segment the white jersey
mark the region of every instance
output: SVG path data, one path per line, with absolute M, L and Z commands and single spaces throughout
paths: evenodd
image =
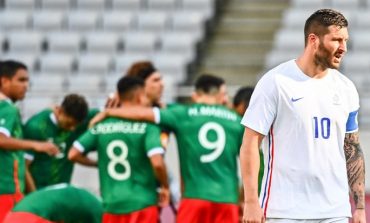
M 328 73 L 324 78 L 318 79 L 310 78 L 301 71 L 293 59 L 276 67 L 263 76 L 257 85 L 252 96 L 251 101 L 242 121 L 243 125 L 265 135 L 262 144 L 264 156 L 265 167 L 259 199 L 266 217 L 271 218 L 312 219 L 342 217 L 350 217 L 349 190 L 347 178 L 346 162 L 343 148 L 345 133 L 358 131 L 357 115 L 359 107 L 359 98 L 356 88 L 350 80 L 336 70 L 330 68 Z

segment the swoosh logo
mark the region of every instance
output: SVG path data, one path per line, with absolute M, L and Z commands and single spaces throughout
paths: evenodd
M 304 98 L 305 97 L 295 98 L 292 97 L 291 100 L 293 102 L 299 101 L 300 100 Z

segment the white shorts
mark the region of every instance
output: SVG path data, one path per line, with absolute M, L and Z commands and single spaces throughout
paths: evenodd
M 272 218 L 268 218 L 266 221 L 266 223 L 347 223 L 349 222 L 349 218 L 345 217 L 341 218 L 337 218 L 321 219 L 312 219 L 308 220 L 298 219 L 284 219 Z

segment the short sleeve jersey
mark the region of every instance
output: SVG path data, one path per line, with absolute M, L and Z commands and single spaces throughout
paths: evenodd
M 0 194 L 10 194 L 22 192 L 24 191 L 25 181 L 25 166 L 24 155 L 22 151 L 8 150 L 1 148 L 0 151 Z M 22 124 L 20 114 L 18 108 L 9 100 L 0 100 L 0 132 L 8 137 L 20 139 L 23 137 L 22 128 Z
M 188 198 L 202 199 L 214 202 L 231 203 L 237 203 L 238 193 L 237 159 L 242 139 L 243 128 L 240 124 L 241 117 L 233 111 L 221 105 L 211 105 L 201 104 L 183 105 L 177 104 L 161 110 L 157 121 L 165 127 L 173 131 L 177 140 L 180 164 L 181 177 L 183 181 L 184 187 L 183 197 Z
M 27 122 L 24 129 L 24 138 L 41 141 L 49 141 L 58 146 L 60 153 L 55 156 L 50 156 L 44 153 L 40 153 L 31 151 L 26 153 L 26 158 L 32 160 L 30 167 L 30 171 L 34 179 L 37 189 L 47 186 L 60 183 L 68 183 L 70 182 L 73 170 L 73 163 L 68 160 L 68 152 L 74 141 L 87 130 L 88 123 L 99 111 L 95 109 L 91 109 L 88 114 L 88 117 L 73 131 L 67 131 L 58 127 L 56 117 L 51 109 L 46 109 L 30 118 Z
M 276 67 L 263 76 L 258 83 L 252 96 L 251 101 L 242 121 L 245 126 L 265 135 L 262 144 L 265 168 L 260 195 L 260 202 L 266 216 L 270 218 L 314 219 L 350 216 L 349 191 L 347 177 L 345 154 L 343 149 L 345 133 L 358 131 L 357 116 L 359 105 L 359 97 L 355 87 L 351 81 L 336 70 L 329 69 L 327 75 L 320 79 L 310 78 L 301 71 L 293 59 Z
M 82 223 L 100 223 L 101 221 L 103 209 L 101 201 L 94 195 L 84 189 L 78 188 L 65 184 L 59 184 L 57 185 L 49 186 L 28 195 L 13 208 L 12 212 L 25 212 L 34 214 L 52 222 L 75 223 L 75 222 Z
M 157 204 L 157 182 L 150 162 L 149 157 L 155 154 L 163 153 L 160 137 L 160 129 L 155 125 L 143 122 L 139 122 L 113 118 L 108 118 L 98 124 L 94 127 L 90 129 L 75 142 L 74 146 L 82 152 L 89 152 L 96 149 L 98 153 L 98 163 L 100 186 L 103 203 L 104 211 L 108 213 L 117 214 L 126 214 Z

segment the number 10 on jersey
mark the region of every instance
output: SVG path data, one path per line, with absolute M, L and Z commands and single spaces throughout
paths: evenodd
M 329 118 L 325 117 L 321 118 L 315 117 L 313 117 L 314 123 L 314 136 L 315 138 L 319 138 L 328 139 L 330 136 L 330 128 L 331 122 Z

